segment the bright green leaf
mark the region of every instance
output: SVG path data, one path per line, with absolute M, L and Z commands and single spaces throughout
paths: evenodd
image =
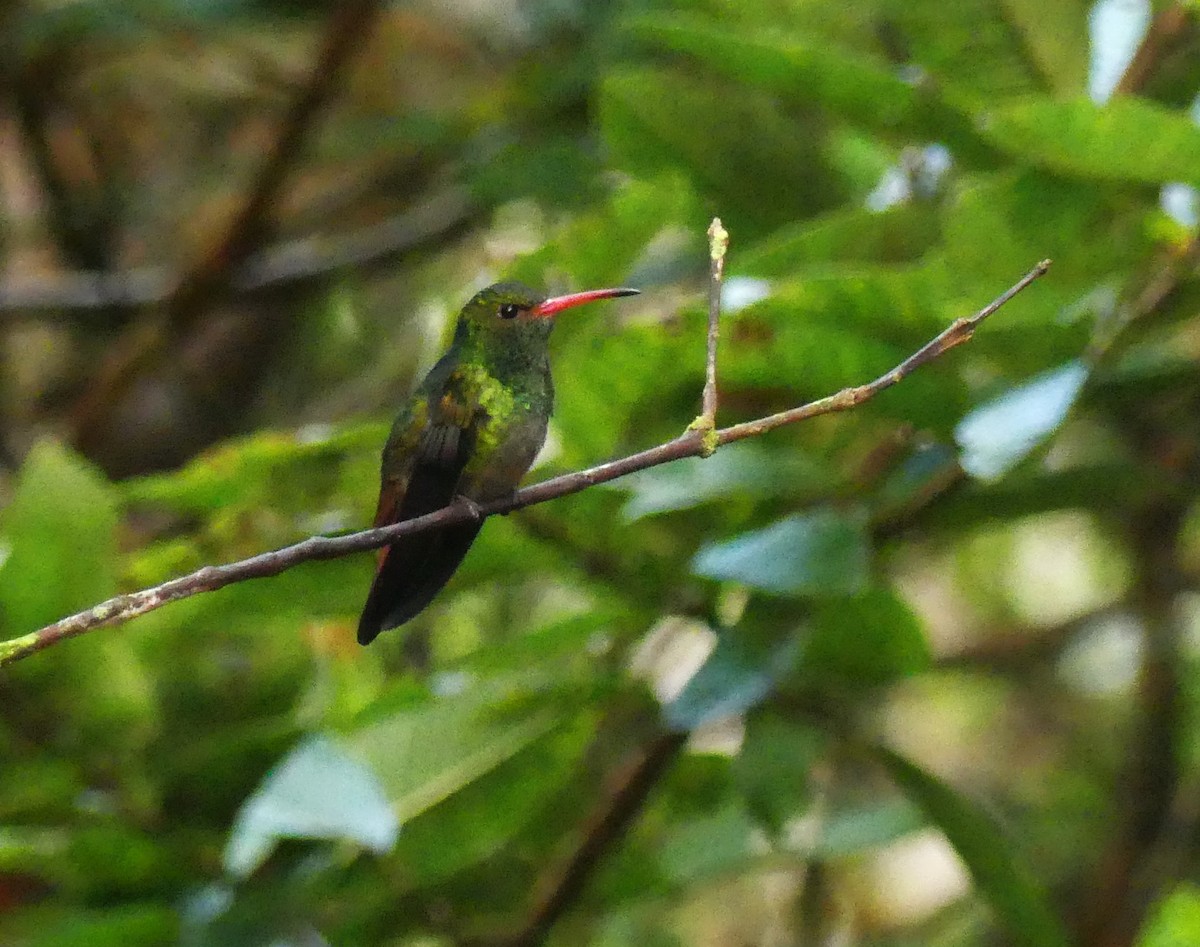
M 115 592 L 116 518 L 115 503 L 110 485 L 92 467 L 54 442 L 42 441 L 33 448 L 22 467 L 13 499 L 0 520 L 0 532 L 8 553 L 0 569 L 0 617 L 9 633 L 29 631 L 110 596 Z
M 989 110 L 981 121 L 981 131 L 995 146 L 1021 159 L 1066 175 L 1092 179 L 1160 184 L 1175 181 L 1200 185 L 1200 128 L 1189 116 L 1134 97 L 1119 97 L 1102 106 L 1083 99 L 1068 102 L 1034 99 Z
M 1137 941 L 1137 947 L 1190 947 L 1200 942 L 1200 889 L 1192 884 L 1183 883 L 1176 886 L 1167 897 L 1157 904 L 1143 928 Z

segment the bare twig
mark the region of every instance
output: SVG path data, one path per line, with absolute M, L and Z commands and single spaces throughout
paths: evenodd
M 708 230 L 710 245 L 710 281 L 705 385 L 703 390 L 702 415 L 711 430 L 715 427 L 718 402 L 717 379 L 717 355 L 722 285 L 725 259 L 730 237 L 718 218 L 714 218 Z
M 628 474 L 688 457 L 706 456 L 710 439 L 718 446 L 763 434 L 783 426 L 856 407 L 904 379 L 915 370 L 970 339 L 981 323 L 1049 269 L 1050 261 L 1042 261 L 1005 293 L 970 317 L 961 318 L 890 371 L 872 381 L 783 412 L 706 433 L 689 429 L 677 438 L 635 454 L 519 489 L 512 496 L 482 504 L 475 510 L 456 504 L 414 519 L 338 537 L 316 536 L 283 548 L 229 564 L 208 567 L 148 589 L 119 596 L 26 635 L 0 643 L 0 668 L 64 640 L 99 628 L 119 624 L 180 599 L 242 581 L 275 575 L 303 562 L 332 558 L 378 548 L 410 535 L 485 515 L 501 514 L 577 492 Z

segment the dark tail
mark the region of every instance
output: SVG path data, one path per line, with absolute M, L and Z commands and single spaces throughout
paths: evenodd
M 386 556 L 376 574 L 359 622 L 357 640 L 362 645 L 370 644 L 380 632 L 403 625 L 425 608 L 455 572 L 480 530 L 482 523 L 468 521 L 432 531 L 420 533 L 401 540 L 388 548 Z

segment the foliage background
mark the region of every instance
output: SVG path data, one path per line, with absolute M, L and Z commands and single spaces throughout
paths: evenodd
M 17 945 L 599 944 L 1192 944 L 1200 927 L 1196 645 L 1200 608 L 1198 255 L 1200 37 L 1193 3 L 845 0 L 283 4 L 262 0 L 27 1 L 0 6 L 0 228 L 4 265 L 0 297 L 0 628 L 11 638 L 122 590 L 369 520 L 388 417 L 441 347 L 450 317 L 477 286 L 506 275 L 556 289 L 636 284 L 642 298 L 565 317 L 553 340 L 559 408 L 538 477 L 585 466 L 674 436 L 696 415 L 703 363 L 704 226 L 718 213 L 733 234 L 720 372 L 723 422 L 751 418 L 869 379 L 1047 256 L 1056 267 L 963 347 L 866 406 L 491 521 L 452 585 L 410 629 L 359 650 L 352 629 L 372 569 L 366 555 L 317 564 L 181 602 L 127 625 L 66 643 L 0 672 L 0 942 Z

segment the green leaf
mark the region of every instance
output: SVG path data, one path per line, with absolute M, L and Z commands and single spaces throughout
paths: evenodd
M 765 529 L 745 534 L 734 539 L 706 546 L 697 555 L 693 563 L 693 571 L 708 578 L 735 581 L 763 591 L 784 595 L 831 598 L 857 594 L 866 586 L 869 564 L 866 514 L 861 510 L 841 511 L 823 507 L 810 513 L 793 515 Z
M 751 812 L 774 832 L 779 832 L 789 820 L 802 812 L 810 799 L 809 773 L 827 747 L 826 736 L 815 728 L 772 713 L 764 708 L 748 717 L 743 745 L 733 763 L 735 778 Z
M 853 120 L 884 128 L 896 128 L 915 111 L 920 98 L 916 87 L 902 79 L 884 63 L 873 62 L 861 52 L 840 51 L 823 38 L 790 35 L 783 39 L 776 34 L 748 35 L 728 28 L 727 24 L 695 17 L 654 15 L 634 19 L 626 26 L 631 34 L 669 50 L 691 54 L 713 68 L 741 82 L 756 85 L 796 100 L 819 103 Z
M 163 944 L 178 943 L 179 915 L 174 907 L 165 903 L 129 904 L 94 910 L 51 903 L 47 906 L 6 914 L 0 922 L 0 940 L 12 947 L 158 947 Z
M 420 814 L 405 824 L 394 853 L 416 885 L 435 884 L 497 853 L 556 802 L 555 796 L 574 773 L 581 742 L 591 731 L 567 727 L 537 741 L 462 788 L 433 809 Z
M 793 277 L 800 268 L 820 263 L 845 262 L 877 263 L 902 263 L 916 260 L 934 245 L 940 233 L 937 206 L 929 202 L 912 201 L 896 204 L 880 212 L 862 207 L 840 208 L 813 219 L 787 225 L 731 257 L 730 266 L 732 273 L 769 277 Z
M 1193 884 L 1183 883 L 1175 886 L 1169 895 L 1156 905 L 1145 924 L 1137 940 L 1137 947 L 1190 947 L 1200 942 L 1200 889 Z
M 997 173 L 967 178 L 944 208 L 946 266 L 960 286 L 1001 287 L 1012 282 L 1015 276 L 1040 259 L 1051 258 L 1056 262 L 1051 274 L 998 315 L 1001 326 L 1027 332 L 1034 326 L 1060 333 L 1065 313 L 1080 308 L 1080 303 L 1107 274 L 1121 272 L 1143 260 L 1152 249 L 1143 206 L 1114 198 L 1113 188 L 1099 187 L 1094 183 L 1062 178 L 1039 169 L 1027 168 L 1020 171 Z
M 962 420 L 954 433 L 962 450 L 961 464 L 971 475 L 984 480 L 997 479 L 1032 453 L 1060 426 L 1077 399 L 1090 370 L 1080 361 L 1072 361 L 978 407 Z
M 599 111 L 602 133 L 617 167 L 641 176 L 675 168 L 690 175 L 713 209 L 719 209 L 725 224 L 744 239 L 788 221 L 836 206 L 843 189 L 818 148 L 823 136 L 819 116 L 806 116 L 803 133 L 798 133 L 795 117 L 786 114 L 770 95 L 678 70 L 658 69 L 618 69 L 606 77 L 600 89 Z
M 41 441 L 30 452 L 20 472 L 11 504 L 4 512 L 0 529 L 8 554 L 0 568 L 0 618 L 9 634 L 33 630 L 58 618 L 108 598 L 115 592 L 116 512 L 112 489 L 103 477 L 87 463 L 51 441 Z
M 1062 102 L 1038 98 L 988 111 L 980 124 L 982 133 L 997 147 L 1021 159 L 1066 175 L 1092 179 L 1160 184 L 1175 181 L 1200 185 L 1200 128 L 1184 113 L 1169 110 L 1136 97 L 1119 97 L 1102 106 L 1085 100 Z
M 410 710 L 395 713 L 363 727 L 348 736 L 345 743 L 350 752 L 372 767 L 401 824 L 445 799 L 509 759 L 553 728 L 555 719 L 548 709 L 497 718 L 497 705 L 507 693 L 503 682 L 493 679 L 459 696 L 434 700 Z
M 880 747 L 876 752 L 901 790 L 918 805 L 946 836 L 967 867 L 979 891 L 992 906 L 1008 929 L 1014 943 L 1031 947 L 1067 947 L 1069 941 L 1061 921 L 1053 912 L 1045 894 L 1013 856 L 1001 831 L 991 818 L 973 806 L 946 784 L 890 750 Z
M 758 704 L 770 693 L 775 683 L 792 664 L 799 649 L 796 639 L 792 636 L 780 642 L 763 645 L 735 632 L 726 632 L 719 639 L 716 647 L 678 695 L 664 709 L 664 716 L 668 726 L 680 730 L 692 730 L 708 722 L 741 713 Z
M 888 588 L 874 588 L 854 598 L 836 602 L 820 602 L 814 609 L 811 625 L 812 631 L 805 644 L 798 673 L 820 685 L 881 686 L 922 671 L 929 666 L 930 652 L 920 622 L 906 604 Z
M 1082 94 L 1086 88 L 1088 64 L 1088 13 L 1092 5 L 1084 0 L 1057 0 L 1048 4 L 1042 0 L 1002 0 L 1001 6 L 1007 18 L 1018 32 L 1027 54 L 1056 93 L 1065 96 Z
M 831 482 L 835 475 L 811 456 L 769 449 L 748 441 L 729 445 L 708 458 L 691 458 L 643 471 L 617 481 L 613 487 L 631 491 L 632 495 L 623 509 L 625 520 L 632 521 L 648 516 L 690 508 L 716 500 L 741 495 L 763 498 L 812 493 Z
M 349 757 L 327 738 L 316 736 L 305 739 L 273 770 L 243 806 L 236 819 L 224 855 L 224 868 L 235 876 L 248 877 L 267 859 L 279 838 L 350 840 L 379 853 L 387 852 L 394 845 L 399 825 L 372 772 L 357 760 Z
M 678 885 L 694 884 L 716 875 L 728 872 L 743 864 L 755 854 L 753 842 L 756 827 L 740 807 L 731 804 L 708 816 L 692 818 L 668 834 L 662 843 L 659 861 L 664 874 Z

